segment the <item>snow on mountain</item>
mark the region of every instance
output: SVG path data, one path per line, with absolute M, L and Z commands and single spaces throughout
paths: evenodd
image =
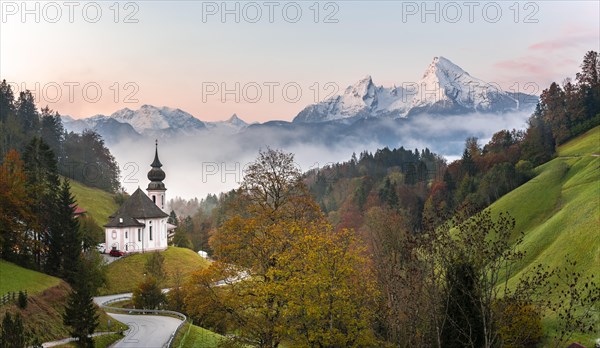
M 419 81 L 414 83 L 404 83 L 402 87 L 376 87 L 370 76 L 362 79 L 355 84 L 346 88 L 343 94 L 335 96 L 316 104 L 308 106 L 297 115 L 293 122 L 321 122 L 370 117 L 381 117 L 398 118 L 420 113 L 445 114 L 457 114 L 471 112 L 505 112 L 518 109 L 522 107 L 530 107 L 537 98 L 521 98 L 524 96 L 505 92 L 479 79 L 473 77 L 461 68 L 442 56 L 435 57 Z M 519 100 L 527 100 L 531 101 L 526 105 L 520 105 Z
M 167 107 L 160 108 L 150 105 L 143 105 L 136 111 L 126 108 L 117 111 L 108 117 L 123 123 L 128 123 L 139 133 L 143 133 L 170 129 L 175 130 L 194 130 L 203 129 L 206 127 L 204 123 L 190 114 L 180 109 L 175 109 Z M 91 119 L 98 117 L 102 118 L 107 116 L 96 116 Z
M 246 128 L 249 124 L 244 121 L 235 114 L 233 114 L 230 118 L 224 121 L 205 122 L 206 128 L 214 132 L 221 134 L 233 134 L 237 133 Z
M 183 135 L 193 135 L 202 130 L 206 130 L 206 124 L 183 110 L 166 107 L 159 108 L 151 105 L 143 105 L 137 110 L 133 110 L 126 108 L 117 111 L 109 116 L 103 115 L 97 115 L 83 119 L 63 118 L 64 127 L 68 131 L 79 133 L 86 129 L 90 129 L 95 131 L 102 135 L 107 142 L 117 141 L 123 138 L 135 138 L 142 135 L 162 138 L 165 137 Z

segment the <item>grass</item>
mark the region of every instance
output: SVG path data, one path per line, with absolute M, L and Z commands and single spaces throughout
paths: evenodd
M 30 330 L 33 330 L 42 342 L 59 340 L 70 336 L 68 328 L 63 325 L 62 317 L 70 289 L 69 285 L 57 278 L 52 278 L 58 280 L 57 285 L 48 287 L 28 296 L 28 303 L 25 309 L 18 308 L 15 304 L 11 304 L 0 306 L 0 318 L 4 317 L 5 313 L 9 312 L 13 314 L 20 313 L 24 320 L 25 327 Z M 99 310 L 99 325 L 95 331 L 108 331 L 108 320 L 111 319 L 111 331 L 117 331 L 127 329 L 125 325 L 111 318 L 104 311 Z M 36 272 L 23 269 L 24 273 L 31 272 Z
M 175 338 L 173 346 L 178 348 L 184 336 L 189 328 L 189 332 L 183 343 L 182 347 L 187 348 L 217 348 L 219 344 L 224 338 L 224 336 L 218 334 L 203 328 L 188 323 L 182 329 L 179 334 Z
M 132 292 L 143 279 L 146 261 L 152 253 L 145 253 L 143 254 L 133 254 L 113 262 L 107 266 L 107 286 L 100 290 L 102 295 Z M 192 272 L 198 269 L 208 267 L 208 261 L 201 257 L 195 252 L 186 248 L 170 247 L 165 251 L 161 252 L 164 257 L 164 268 L 167 278 L 162 287 L 172 287 L 175 283 L 175 276 L 178 271 L 183 278 L 182 281 Z
M 86 186 L 78 182 L 71 180 L 70 183 L 71 187 L 71 191 L 75 198 L 77 205 L 86 210 L 88 215 L 90 216 L 101 226 L 108 222 L 108 217 L 118 209 L 118 206 L 114 200 L 112 194 L 99 189 Z
M 94 346 L 96 348 L 104 348 L 109 347 L 114 343 L 119 340 L 123 338 L 125 336 L 118 334 L 108 334 L 106 335 L 102 335 L 94 337 L 93 336 Z M 56 347 L 64 348 L 71 347 L 75 348 L 77 346 L 74 342 L 70 342 L 65 344 L 57 346 Z
M 8 262 L 0 260 L 0 296 L 8 292 L 16 292 L 24 290 L 28 291 L 28 295 L 33 295 L 39 293 L 44 290 L 59 284 L 61 280 L 57 278 L 38 272 L 24 268 Z
M 575 271 L 581 272 L 583 276 L 592 276 L 596 279 L 600 278 L 600 193 L 600 157 L 592 155 L 600 153 L 600 127 L 596 128 L 558 148 L 558 157 L 536 168 L 538 175 L 528 182 L 507 194 L 489 207 L 495 213 L 507 211 L 516 219 L 516 231 L 525 233 L 522 247 L 526 252 L 526 256 L 519 266 L 517 272 L 510 280 L 513 285 L 518 278 L 537 264 L 541 263 L 554 268 L 562 266 L 567 257 L 577 262 Z M 544 324 L 551 332 L 556 325 L 556 318 L 545 318 Z M 584 340 L 584 344 L 593 346 L 593 336 L 575 335 L 577 339 Z
M 119 334 L 109 334 L 107 335 L 103 335 L 94 337 L 94 347 L 97 348 L 105 348 L 110 346 L 115 342 L 123 338 L 123 335 Z

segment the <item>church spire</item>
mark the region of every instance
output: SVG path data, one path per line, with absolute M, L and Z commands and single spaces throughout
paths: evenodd
M 158 149 L 158 142 L 156 138 L 155 143 L 155 155 L 153 163 L 152 162 L 151 167 L 155 168 L 159 168 L 163 166 L 162 165 L 160 161 L 158 156 L 158 152 L 157 147 Z
M 154 160 L 151 165 L 152 169 L 148 173 L 147 177 L 151 181 L 148 186 L 148 190 L 166 190 L 163 181 L 166 176 L 164 172 L 161 168 L 162 164 L 159 159 L 158 154 L 158 143 L 156 139 L 155 146 L 155 153 Z

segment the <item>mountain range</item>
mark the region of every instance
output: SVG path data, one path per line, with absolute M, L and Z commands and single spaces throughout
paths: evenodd
M 455 115 L 475 113 L 495 115 L 510 112 L 532 110 L 539 99 L 535 96 L 520 93 L 506 92 L 472 76 L 460 67 L 444 57 L 435 57 L 419 81 L 391 87 L 376 86 L 369 75 L 346 88 L 343 93 L 306 107 L 291 122 L 275 121 L 250 125 L 234 114 L 229 120 L 214 122 L 204 122 L 189 113 L 177 108 L 143 105 L 137 111 L 126 108 L 117 111 L 109 116 L 98 115 L 78 120 L 68 116 L 62 118 L 67 131 L 81 132 L 85 129 L 92 129 L 101 134 L 108 143 L 117 142 L 125 137 L 134 138 L 142 136 L 165 137 L 197 134 L 205 131 L 225 135 L 241 133 L 249 129 L 281 127 L 286 129 L 301 128 L 300 124 L 322 127 L 326 124 L 335 128 L 348 127 L 355 128 L 356 124 L 413 118 L 420 114 L 437 115 Z

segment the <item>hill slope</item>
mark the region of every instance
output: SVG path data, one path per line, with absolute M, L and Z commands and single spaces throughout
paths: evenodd
M 86 186 L 76 181 L 70 180 L 71 190 L 76 200 L 76 203 L 82 208 L 86 210 L 91 217 L 101 226 L 105 224 L 108 220 L 108 216 L 115 212 L 118 207 L 113 198 L 112 194 L 99 189 Z
M 142 254 L 134 254 L 123 258 L 111 263 L 107 267 L 107 287 L 100 289 L 101 294 L 114 294 L 132 292 L 135 287 L 143 280 L 146 261 L 152 253 L 146 253 Z M 167 276 L 163 287 L 170 287 L 174 285 L 176 272 L 179 271 L 184 281 L 187 276 L 193 271 L 208 266 L 208 261 L 190 249 L 174 247 L 169 247 L 166 251 L 162 252 L 164 259 L 164 270 Z
M 42 273 L 27 269 L 5 261 L 0 261 L 0 294 L 10 291 L 28 290 L 28 306 L 24 309 L 20 309 L 13 303 L 0 306 L 0 318 L 4 317 L 5 313 L 9 312 L 13 314 L 18 313 L 22 315 L 27 329 L 32 329 L 42 342 L 62 339 L 70 336 L 68 328 L 62 324 L 62 316 L 70 289 L 69 285 L 60 279 Z M 96 331 L 107 331 L 109 318 L 103 311 L 99 310 L 99 325 Z M 123 329 L 126 327 L 112 319 L 112 329 Z
M 521 270 L 527 270 L 530 266 L 541 262 L 554 266 L 562 264 L 566 255 L 577 261 L 581 271 L 586 275 L 600 276 L 600 241 L 598 227 L 600 223 L 600 159 L 600 126 L 559 148 L 558 157 L 536 168 L 538 175 L 528 182 L 507 194 L 490 206 L 493 212 L 509 211 L 516 220 L 516 230 L 525 232 L 524 245 L 528 254 Z
M 21 267 L 3 260 L 0 260 L 0 295 L 10 292 L 27 291 L 29 295 L 37 294 L 48 288 L 58 285 L 61 281 L 60 279 L 41 273 Z
M 513 282 L 535 265 L 540 263 L 553 267 L 563 265 L 566 257 L 577 262 L 577 270 L 585 276 L 593 275 L 596 279 L 600 278 L 600 202 L 600 127 L 596 127 L 583 135 L 558 148 L 558 157 L 536 168 L 537 176 L 528 182 L 507 194 L 490 206 L 493 213 L 508 211 L 516 220 L 516 231 L 524 232 L 523 248 L 527 251 L 525 258 L 519 267 L 519 272 L 513 276 Z

